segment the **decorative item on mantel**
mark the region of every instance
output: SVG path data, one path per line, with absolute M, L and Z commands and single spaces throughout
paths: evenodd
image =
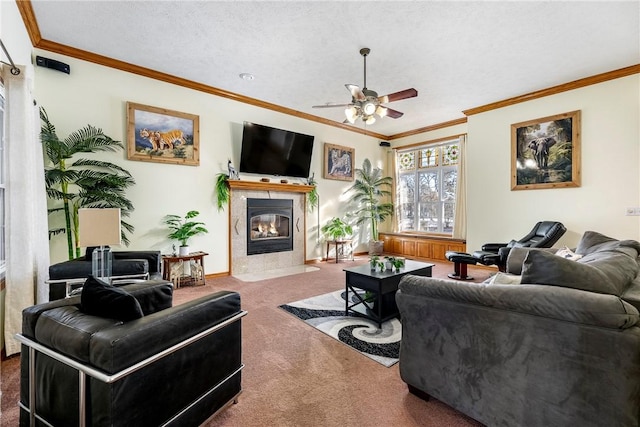
M 188 239 L 199 234 L 203 234 L 208 233 L 208 229 L 204 228 L 204 223 L 195 221 L 188 221 L 200 214 L 197 210 L 188 211 L 183 220 L 180 216 L 170 214 L 165 216 L 164 222 L 168 227 L 171 232 L 168 236 L 170 239 L 174 239 L 180 241 L 181 245 L 179 249 L 179 256 L 186 256 L 190 253 L 190 249 L 188 245 Z
M 230 159 L 228 159 L 228 179 L 240 180 L 239 174 L 233 165 Z

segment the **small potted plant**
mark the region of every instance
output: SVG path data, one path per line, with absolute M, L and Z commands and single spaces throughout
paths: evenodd
M 404 258 L 396 257 L 384 257 L 387 259 L 386 263 L 388 268 L 386 269 L 390 270 L 392 269 L 397 272 L 398 271 L 405 265 L 405 261 Z
M 371 269 L 373 271 L 377 270 L 379 268 L 382 270 L 384 267 L 384 263 L 379 259 L 381 258 L 377 255 L 372 255 L 369 260 Z
M 187 256 L 190 252 L 188 244 L 188 239 L 199 234 L 204 234 L 209 232 L 204 226 L 203 222 L 189 221 L 199 215 L 199 211 L 188 211 L 184 218 L 177 215 L 165 215 L 164 222 L 168 227 L 170 231 L 168 238 L 180 241 L 179 256 Z
M 321 230 L 329 240 L 339 241 L 352 234 L 353 230 L 351 226 L 346 223 L 341 219 L 337 217 L 335 217 L 328 221 L 321 229 Z

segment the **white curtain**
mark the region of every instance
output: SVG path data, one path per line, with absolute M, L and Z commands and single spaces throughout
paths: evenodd
M 393 181 L 392 190 L 391 188 L 392 194 L 391 199 L 393 203 L 394 207 L 394 216 L 391 220 L 391 231 L 395 233 L 398 232 L 398 220 L 399 216 L 398 213 L 400 208 L 399 199 L 399 195 L 397 190 L 398 186 L 397 152 L 397 149 L 391 149 L 387 151 L 388 159 L 388 164 L 390 165 L 391 175 Z
M 6 127 L 5 138 L 6 196 L 5 219 L 6 241 L 6 285 L 4 331 L 6 352 L 8 356 L 20 352 L 20 346 L 13 336 L 21 331 L 22 317 L 21 313 L 24 308 L 48 300 L 46 282 L 48 278 L 49 248 L 43 152 L 39 136 L 39 115 L 32 96 L 33 76 L 33 66 L 20 66 L 21 72 L 18 76 L 11 75 L 7 67 L 2 67 L 6 93 Z
M 459 136 L 459 158 L 457 184 L 456 201 L 455 206 L 453 232 L 452 237 L 456 239 L 466 239 L 467 226 L 466 199 L 466 146 L 466 135 Z

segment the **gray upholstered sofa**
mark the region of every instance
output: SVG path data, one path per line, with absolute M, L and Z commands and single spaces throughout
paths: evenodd
M 402 280 L 396 297 L 403 325 L 399 367 L 401 376 L 413 393 L 423 397 L 432 396 L 488 426 L 638 426 L 640 407 L 640 283 L 638 259 L 640 244 L 635 241 L 619 241 L 594 232 L 586 232 L 575 251 L 581 259 L 571 260 L 556 255 L 549 250 L 517 248 L 509 256 L 507 272 L 518 275 L 520 284 L 485 283 L 479 284 L 407 275 Z

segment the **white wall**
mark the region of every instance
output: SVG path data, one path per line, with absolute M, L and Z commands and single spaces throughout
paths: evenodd
M 32 46 L 15 1 L 0 1 L 0 36 L 13 61 L 17 65 L 25 65 L 31 63 L 31 58 Z M 3 61 L 8 62 L 3 51 L 0 55 Z
M 558 220 L 564 223 L 568 230 L 559 243 L 574 246 L 585 231 L 594 230 L 616 238 L 640 239 L 639 217 L 625 216 L 625 207 L 639 206 L 639 128 L 640 104 L 638 94 L 640 76 L 635 75 L 468 117 L 469 138 L 468 155 L 470 160 L 468 169 L 469 247 L 475 248 L 486 242 L 524 235 L 535 222 L 543 219 Z M 581 109 L 582 156 L 581 161 L 582 185 L 576 188 L 510 191 L 510 124 Z
M 504 242 L 524 236 L 538 220 L 559 220 L 569 229 L 557 245 L 575 246 L 585 231 L 594 230 L 616 238 L 640 239 L 640 217 L 625 216 L 625 207 L 640 206 L 639 148 L 640 132 L 640 75 L 634 75 L 475 115 L 470 116 L 466 125 L 460 125 L 398 140 L 393 145 L 398 146 L 467 132 L 468 186 L 468 223 L 467 248 L 472 251 L 489 242 Z M 510 178 L 510 124 L 567 112 L 581 110 L 582 154 L 581 158 L 582 186 L 575 188 L 511 191 Z
M 198 218 L 206 224 L 210 233 L 192 238 L 189 243 L 193 250 L 203 250 L 211 255 L 205 259 L 205 274 L 228 272 L 228 211 L 218 212 L 215 206 L 214 179 L 218 173 L 225 172 L 228 157 L 238 166 L 243 120 L 316 136 L 311 171 L 315 172 L 320 198 L 320 225 L 334 216 L 343 216 L 346 210 L 342 193 L 352 183 L 322 179 L 323 146 L 324 142 L 354 147 L 356 168 L 368 157 L 376 164 L 382 165 L 385 152 L 379 147 L 377 139 L 287 115 L 116 70 L 44 51 L 37 51 L 39 55 L 65 62 L 71 65 L 71 75 L 36 66 L 36 96 L 40 105 L 44 107 L 60 138 L 88 124 L 102 128 L 106 134 L 117 140 L 126 141 L 126 101 L 200 115 L 200 166 L 196 167 L 126 160 L 126 153 L 100 154 L 99 157 L 125 167 L 134 177 L 137 183 L 127 192 L 136 209 L 129 220 L 136 228 L 130 249 L 155 249 L 169 254 L 173 242 L 168 241 L 161 219 L 166 214 L 182 215 L 189 210 L 198 210 L 201 214 Z M 306 256 L 308 260 L 322 257 L 322 246 L 316 242 L 317 212 L 308 214 L 307 225 L 309 229 Z M 51 263 L 66 260 L 66 240 L 57 237 L 51 244 Z M 240 176 L 244 179 L 259 180 L 259 176 Z
M 471 116 L 467 123 L 393 141 L 392 145 L 397 146 L 464 133 L 468 133 L 468 249 L 473 250 L 490 241 L 504 241 L 521 236 L 539 219 L 557 219 L 566 224 L 568 232 L 559 243 L 574 246 L 585 230 L 596 230 L 618 238 L 640 239 L 640 217 L 625 217 L 625 207 L 640 205 L 639 149 L 640 129 L 640 74 L 619 79 Z M 124 153 L 106 157 L 130 171 L 138 182 L 128 194 L 136 208 L 131 221 L 136 228 L 131 249 L 155 248 L 167 253 L 172 245 L 165 237 L 160 219 L 167 213 L 179 214 L 191 209 L 199 210 L 211 233 L 193 239 L 191 246 L 211 253 L 205 265 L 207 274 L 227 272 L 227 212 L 218 213 L 214 205 L 213 180 L 216 174 L 225 170 L 227 158 L 232 158 L 237 166 L 239 155 L 239 125 L 246 120 L 316 136 L 312 168 L 319 183 L 320 205 L 320 225 L 334 216 L 343 216 L 346 209 L 344 191 L 351 183 L 322 179 L 323 142 L 350 146 L 356 149 L 356 167 L 367 157 L 380 167 L 385 165 L 385 150 L 380 148 L 376 139 L 145 78 L 40 50 L 41 55 L 71 64 L 71 75 L 36 66 L 36 94 L 38 102 L 45 107 L 61 137 L 89 123 L 101 127 L 111 137 L 124 141 L 126 132 L 125 105 L 129 101 L 200 115 L 201 137 L 201 166 L 195 167 L 128 161 Z M 574 110 L 582 110 L 582 187 L 576 188 L 518 191 L 510 191 L 510 124 Z M 28 61 L 30 45 L 14 2 L 0 2 L 1 21 L 0 34 L 17 64 Z M 318 223 L 318 210 L 308 215 L 307 259 L 321 258 L 322 254 L 313 229 Z M 65 243 L 59 238 L 51 247 L 52 263 L 66 259 Z

